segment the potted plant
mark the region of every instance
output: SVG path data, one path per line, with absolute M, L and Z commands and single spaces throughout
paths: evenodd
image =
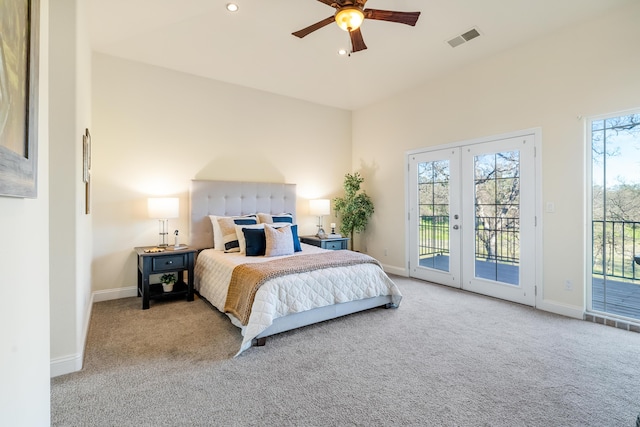
M 346 174 L 343 186 L 345 193 L 345 197 L 339 197 L 334 199 L 335 210 L 341 216 L 342 222 L 340 225 L 340 232 L 344 235 L 350 236 L 350 246 L 353 251 L 353 237 L 354 232 L 364 231 L 369 219 L 374 211 L 374 207 L 370 198 L 363 189 L 360 193 L 360 185 L 364 180 L 357 171 L 353 174 Z
M 160 281 L 162 284 L 164 293 L 165 292 L 170 292 L 174 289 L 173 288 L 176 278 L 175 274 L 172 273 L 168 274 L 164 274 L 160 277 Z

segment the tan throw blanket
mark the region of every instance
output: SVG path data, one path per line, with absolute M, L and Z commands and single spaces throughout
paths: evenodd
M 243 325 L 247 325 L 256 293 L 260 286 L 270 279 L 291 274 L 306 272 L 320 269 L 369 263 L 375 264 L 382 268 L 377 260 L 365 254 L 344 250 L 297 256 L 276 259 L 266 262 L 241 264 L 235 267 L 232 274 L 225 305 L 225 311 L 235 316 Z

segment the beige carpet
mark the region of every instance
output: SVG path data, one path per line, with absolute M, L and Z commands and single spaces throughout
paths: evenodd
M 405 296 L 399 309 L 376 309 L 268 338 L 266 347 L 251 348 L 237 358 L 232 358 L 241 343 L 240 331 L 225 317 L 199 298 L 194 301 L 151 302 L 151 310 L 141 310 L 138 297 L 97 303 L 93 309 L 83 371 L 52 379 L 52 426 L 385 426 L 389 425 L 440 426 L 633 426 L 640 409 L 640 334 L 587 322 L 565 318 L 511 303 L 399 277 L 392 277 Z

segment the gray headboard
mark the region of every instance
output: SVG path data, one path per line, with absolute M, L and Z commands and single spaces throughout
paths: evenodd
M 190 246 L 199 249 L 213 247 L 213 231 L 209 215 L 231 216 L 255 213 L 268 213 L 272 214 L 287 213 L 293 214 L 295 223 L 296 205 L 296 184 L 269 183 L 197 180 L 192 180 L 190 194 Z

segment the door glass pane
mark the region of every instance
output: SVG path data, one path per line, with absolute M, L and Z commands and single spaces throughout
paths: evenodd
M 591 121 L 592 167 L 592 309 L 630 318 L 640 319 L 640 229 L 640 113 Z
M 475 277 L 516 285 L 519 283 L 520 241 L 520 154 L 518 150 L 480 155 L 474 157 L 475 213 Z
M 419 238 L 418 239 L 420 266 L 449 272 L 449 210 L 450 188 L 450 165 L 448 160 L 435 161 L 418 163 L 418 206 L 419 210 L 418 223 Z

